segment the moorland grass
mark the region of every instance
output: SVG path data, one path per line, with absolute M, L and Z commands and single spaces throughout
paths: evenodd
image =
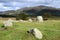
M 32 35 L 27 33 L 26 31 L 30 29 L 31 28 L 37 28 L 42 32 L 43 36 L 44 37 L 40 40 L 60 40 L 60 20 L 58 21 L 54 20 L 56 21 L 52 20 L 47 20 L 49 21 L 44 21 L 43 23 L 35 22 L 17 22 L 13 23 L 13 27 L 12 28 L 8 28 L 8 30 L 2 30 L 1 26 L 3 25 L 1 21 L 0 24 L 0 40 L 39 40 L 37 39 L 33 36 Z

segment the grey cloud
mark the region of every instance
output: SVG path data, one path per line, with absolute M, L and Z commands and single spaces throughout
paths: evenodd
M 24 0 L 0 0 L 0 2 L 24 2 Z

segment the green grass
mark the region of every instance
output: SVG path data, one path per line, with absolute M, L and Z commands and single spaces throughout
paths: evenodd
M 25 23 L 20 22 L 16 23 L 18 22 L 14 23 L 12 24 L 14 24 L 12 28 L 10 28 L 7 30 L 2 30 L 1 25 L 2 27 L 2 22 L 0 22 L 0 40 L 39 40 L 37 39 L 33 36 L 32 35 L 27 33 L 28 32 L 25 32 L 31 28 L 37 28 L 42 32 L 43 36 L 42 40 L 60 40 L 60 21 L 59 23 L 60 19 L 59 21 L 56 21 L 52 20 L 54 21 L 50 20 L 48 21 L 46 21 L 42 23 L 34 22 L 30 23 L 32 22 L 23 22 Z

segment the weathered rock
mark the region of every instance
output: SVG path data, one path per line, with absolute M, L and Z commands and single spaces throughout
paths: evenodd
M 39 22 L 43 22 L 43 17 L 41 16 L 37 16 L 37 21 Z
M 32 22 L 32 19 L 29 19 L 29 22 Z
M 32 34 L 33 35 L 38 39 L 42 39 L 43 35 L 42 35 L 41 31 L 40 31 L 36 28 L 32 28 L 34 29 L 31 29 L 28 31 L 27 32 Z

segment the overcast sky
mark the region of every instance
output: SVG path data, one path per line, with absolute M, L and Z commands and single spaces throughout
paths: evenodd
M 43 5 L 48 6 L 59 8 L 60 8 L 60 0 L 0 0 L 0 11 L 12 10 L 16 10 L 24 7 L 30 7 Z

